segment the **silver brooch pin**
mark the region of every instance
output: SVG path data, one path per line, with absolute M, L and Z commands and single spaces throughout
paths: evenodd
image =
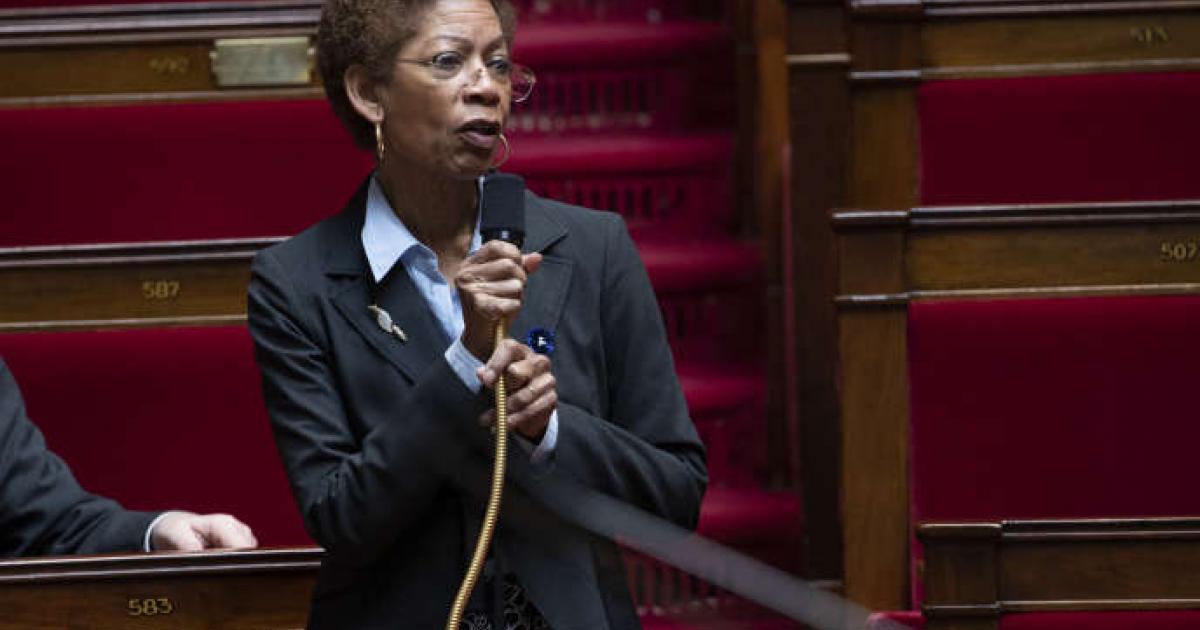
M 372 304 L 367 307 L 374 315 L 379 326 L 385 333 L 395 335 L 402 342 L 407 342 L 408 339 L 406 333 L 398 326 L 393 321 L 389 313 L 375 304 Z

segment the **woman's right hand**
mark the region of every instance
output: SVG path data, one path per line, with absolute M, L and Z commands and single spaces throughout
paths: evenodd
M 537 253 L 522 255 L 516 245 L 498 240 L 487 241 L 477 252 L 464 260 L 455 276 L 455 281 L 463 311 L 464 325 L 462 340 L 466 348 L 482 362 L 487 362 L 493 350 L 496 324 L 502 317 L 511 322 L 520 311 L 524 289 L 529 274 L 533 273 L 541 263 L 542 255 Z

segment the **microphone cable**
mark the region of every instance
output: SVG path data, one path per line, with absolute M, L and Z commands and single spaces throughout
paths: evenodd
M 507 393 L 503 374 L 499 374 L 494 387 L 496 418 L 493 428 L 495 439 L 495 452 L 492 480 L 489 497 L 479 535 L 468 569 L 453 602 L 452 608 L 446 624 L 446 630 L 459 630 L 463 614 L 482 570 L 498 519 L 503 490 L 507 457 Z M 499 347 L 505 337 L 506 322 L 502 317 L 495 327 L 494 347 Z
M 502 496 L 507 460 L 507 396 L 504 375 L 499 373 L 494 388 L 496 417 L 493 429 L 495 437 L 495 453 L 490 493 L 480 532 L 467 572 L 457 593 L 446 626 L 446 630 L 458 630 L 469 599 L 481 573 L 497 524 Z M 479 231 L 483 241 L 502 240 L 520 248 L 525 238 L 525 188 L 523 179 L 516 175 L 498 172 L 493 169 L 479 180 Z M 495 326 L 493 351 L 500 347 L 506 336 L 507 318 L 501 317 Z

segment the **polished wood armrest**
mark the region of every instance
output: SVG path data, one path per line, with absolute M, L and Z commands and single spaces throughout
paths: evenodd
M 101 630 L 121 628 L 186 628 L 278 630 L 305 627 L 311 592 L 323 551 L 314 547 L 230 551 L 55 557 L 7 560 L 0 563 L 0 629 L 78 629 Z

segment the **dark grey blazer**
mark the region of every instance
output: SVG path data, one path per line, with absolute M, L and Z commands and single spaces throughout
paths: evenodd
M 41 433 L 29 419 L 16 381 L 5 363 L 0 358 L 0 556 L 56 555 L 82 553 L 141 551 L 145 532 L 157 513 L 126 511 L 113 501 L 87 493 L 81 488 L 64 462 L 47 448 Z
M 398 273 L 388 284 L 385 307 L 408 336 L 407 343 L 382 332 L 369 312 L 368 267 L 360 239 L 367 191 L 363 184 L 343 212 L 258 255 L 253 263 L 248 315 L 277 444 L 309 532 L 328 552 L 319 576 L 309 621 L 311 628 L 441 628 L 469 558 L 486 500 L 492 448 L 489 432 L 478 425 L 478 415 L 490 405 L 485 395 L 470 394 L 443 357 L 447 342 L 406 273 Z M 694 527 L 707 480 L 703 449 L 687 413 L 651 284 L 620 216 L 561 204 L 528 194 L 526 252 L 542 251 L 545 260 L 526 286 L 523 309 L 509 333 L 520 340 L 535 326 L 554 331 L 557 347 L 551 359 L 558 384 L 560 430 L 555 455 L 535 467 L 522 449 L 513 448 L 495 553 L 504 571 L 515 573 L 555 630 L 639 629 L 616 545 L 569 524 L 538 488 L 562 476 L 686 527 Z

